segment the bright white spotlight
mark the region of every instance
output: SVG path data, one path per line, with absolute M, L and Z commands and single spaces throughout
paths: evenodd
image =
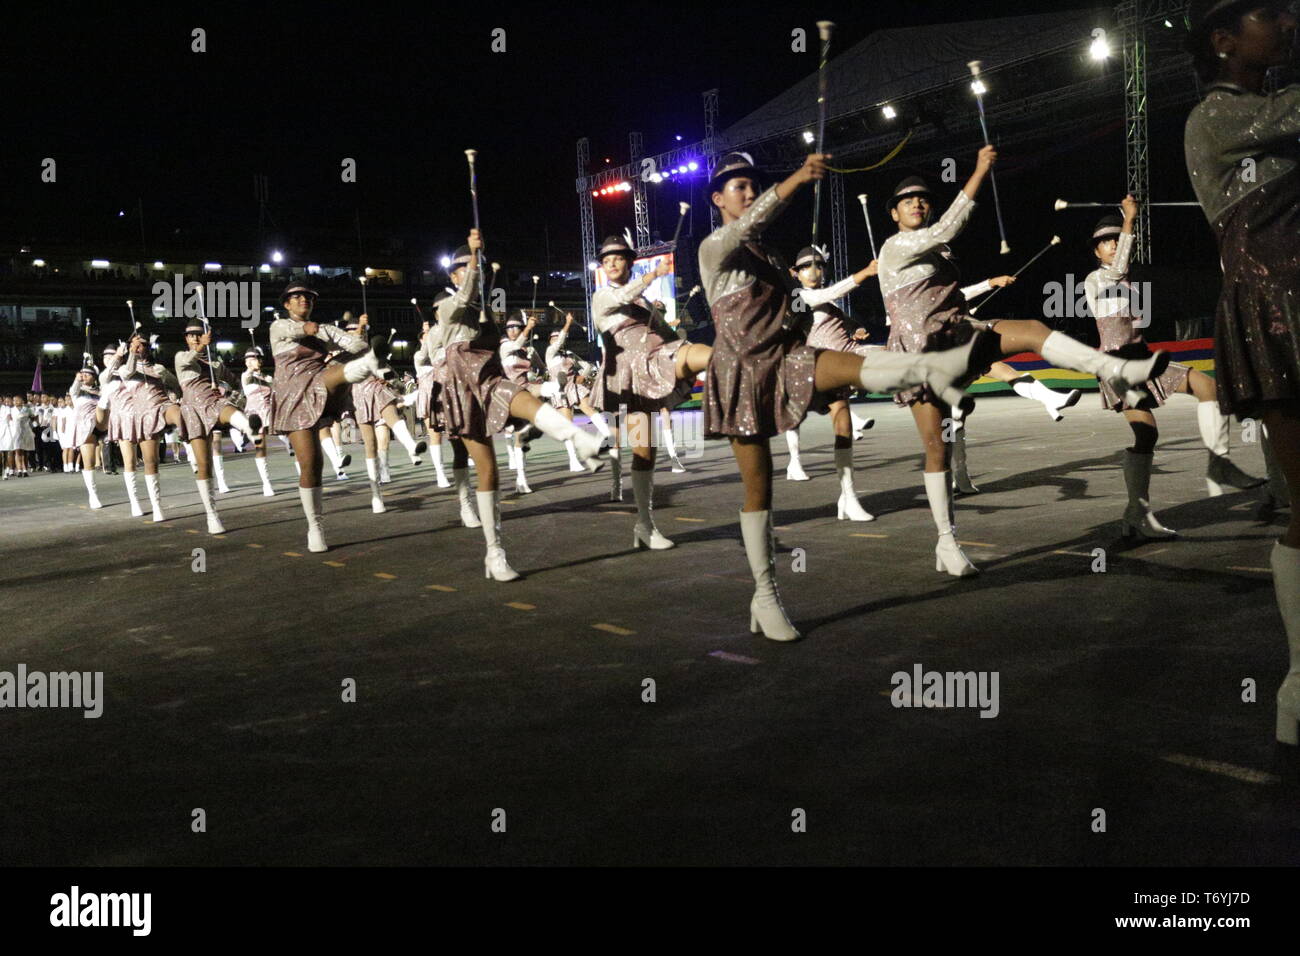
M 215 343 L 216 347 L 219 351 L 231 351 L 234 347 L 233 342 L 228 340 L 221 340 Z
M 164 267 L 164 263 L 161 261 L 155 261 L 153 264 L 153 268 L 156 270 L 162 270 Z
M 274 263 L 279 264 L 283 261 L 283 254 L 279 250 L 275 250 L 272 254 L 271 258 Z
M 1100 36 L 1093 40 L 1089 48 L 1090 57 L 1095 61 L 1101 61 L 1106 59 L 1112 54 L 1108 42 L 1104 36 Z
M 982 80 L 977 79 L 972 82 L 971 86 L 972 92 L 978 95 L 982 95 L 987 92 L 986 88 L 982 82 Z
M 44 267 L 46 264 L 45 260 L 38 258 L 34 259 L 32 265 L 38 268 Z
M 814 143 L 815 139 L 814 134 L 810 131 L 804 131 L 802 135 L 805 143 L 810 144 Z
M 97 259 L 92 259 L 91 264 L 92 268 L 99 269 L 105 269 L 109 268 L 110 264 L 109 260 Z
M 440 258 L 439 262 L 443 269 L 448 269 L 451 265 L 451 258 L 445 255 Z
M 307 270 L 309 274 L 320 274 L 322 268 L 318 265 L 308 265 Z
M 63 343 L 43 343 L 43 351 L 46 353 L 62 353 L 64 349 Z
M 264 273 L 270 273 L 272 270 L 270 265 L 264 262 L 259 268 L 259 272 Z
M 203 264 L 203 269 L 206 271 L 220 271 L 222 267 L 220 263 L 212 262 Z
M 893 119 L 897 116 L 895 109 L 890 105 L 886 104 L 881 111 L 886 119 Z

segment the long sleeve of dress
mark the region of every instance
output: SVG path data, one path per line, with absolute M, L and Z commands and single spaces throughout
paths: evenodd
M 827 303 L 832 302 L 847 295 L 857 288 L 859 284 L 852 274 L 830 286 L 816 289 L 802 288 L 795 291 L 809 309 L 814 309 Z
M 977 204 L 968 197 L 964 191 L 959 191 L 955 199 L 937 222 L 927 228 L 906 232 L 901 232 L 890 238 L 895 255 L 901 254 L 910 261 L 919 258 L 927 253 L 953 241 L 964 230 Z
M 1133 246 L 1133 233 L 1121 233 L 1118 239 L 1115 255 L 1110 266 L 1102 266 L 1092 272 L 1085 278 L 1084 289 L 1091 315 L 1097 318 L 1115 312 L 1118 303 L 1112 302 L 1105 308 L 1101 306 L 1101 301 L 1107 290 L 1124 281 L 1128 275 L 1130 258 Z
M 989 291 L 992 287 L 990 282 L 986 279 L 972 285 L 961 288 L 962 296 L 969 301 L 975 297 Z

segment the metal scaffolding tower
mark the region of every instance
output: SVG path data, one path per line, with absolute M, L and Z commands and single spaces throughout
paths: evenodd
M 848 274 L 849 268 L 847 249 L 843 174 L 831 172 L 829 176 L 830 184 L 831 236 L 830 260 L 825 281 L 829 284 L 833 277 L 842 277 Z M 846 297 L 843 310 L 846 316 L 852 316 L 851 301 Z
M 639 174 L 635 174 L 629 178 L 632 188 L 635 224 L 635 243 L 638 250 L 650 246 L 650 231 L 649 212 L 645 188 L 645 182 Z M 639 132 L 629 132 L 630 164 L 633 169 L 640 169 L 643 149 L 643 135 Z
M 589 187 L 589 140 L 584 137 L 577 141 L 577 188 L 580 210 L 582 253 L 582 275 L 587 318 L 587 330 L 589 339 L 595 334 L 591 316 L 591 298 L 593 294 L 594 276 L 589 264 L 594 261 L 597 250 L 592 199 Z
M 716 128 L 719 106 L 719 90 L 715 88 L 704 92 L 703 96 L 704 114 L 704 154 L 707 164 L 706 176 L 716 165 L 717 154 Z M 718 210 L 713 205 L 706 191 L 705 200 L 709 210 L 711 231 L 720 225 Z
M 1126 190 L 1142 200 L 1135 226 L 1133 262 L 1150 263 L 1149 168 L 1146 20 L 1151 8 L 1159 5 L 1145 0 L 1127 0 L 1116 8 L 1123 40 L 1123 58 L 1125 89 Z

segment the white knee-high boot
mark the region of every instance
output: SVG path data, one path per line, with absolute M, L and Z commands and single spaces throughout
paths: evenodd
M 613 436 L 608 424 L 602 412 L 596 410 L 591 417 L 591 422 L 597 433 L 608 443 L 613 444 Z
M 230 490 L 225 480 L 224 467 L 224 459 L 222 455 L 216 453 L 214 443 L 214 452 L 212 456 L 212 461 L 213 471 L 217 481 L 217 489 L 219 493 L 229 493 Z
M 671 417 L 660 419 L 662 440 L 672 465 L 671 469 L 672 473 L 685 473 L 685 469 L 681 462 L 676 449 L 671 421 Z
M 936 547 L 936 570 L 955 576 L 970 576 L 979 573 L 977 568 L 971 563 L 955 539 L 955 525 L 953 520 L 950 493 L 950 474 L 946 472 L 924 472 L 923 476 L 925 489 L 938 535 Z
M 486 544 L 485 569 L 485 577 L 503 582 L 517 579 L 521 576 L 508 564 L 500 539 L 500 521 L 497 491 L 480 491 L 475 494 Z
M 578 460 L 575 445 L 572 439 L 566 439 L 564 445 L 569 457 L 569 470 L 572 472 L 581 472 L 586 470 L 582 463 Z
M 87 470 L 83 469 L 82 473 L 83 479 L 88 495 L 89 509 L 101 509 L 102 505 L 97 495 L 95 475 L 93 469 Z
M 351 462 L 351 455 L 342 455 L 337 445 L 332 437 L 324 437 L 319 440 L 322 448 L 334 467 L 338 480 L 345 480 L 347 476 L 343 469 Z
M 244 411 L 236 411 L 231 414 L 229 425 L 245 436 L 249 442 L 253 442 L 261 431 L 262 423 L 259 416 L 253 416 L 257 419 L 255 423 L 245 415 Z
M 506 441 L 507 453 L 507 461 L 508 469 L 513 470 L 518 470 L 518 455 L 520 450 L 516 445 L 512 437 Z
M 1300 549 L 1283 545 L 1280 540 L 1274 545 L 1271 556 L 1276 598 L 1287 636 L 1289 649 L 1289 670 L 1277 693 L 1277 709 L 1276 738 L 1279 742 L 1293 746 L 1300 745 Z
M 547 436 L 566 445 L 569 450 L 571 461 L 591 472 L 597 471 L 608 461 L 608 457 L 602 452 L 604 445 L 598 436 L 579 428 L 553 407 L 547 404 L 542 404 L 535 415 L 534 424 Z
M 452 485 L 446 474 L 442 456 L 442 443 L 440 442 L 429 446 L 430 455 L 435 469 L 437 486 L 440 488 L 446 488 Z
M 1199 401 L 1197 407 L 1198 428 L 1203 442 L 1209 453 L 1206 478 L 1208 496 L 1221 496 L 1224 492 L 1223 485 L 1241 489 L 1257 488 L 1265 483 L 1265 479 L 1251 476 L 1242 471 L 1229 457 L 1230 420 L 1220 412 L 1217 401 Z
M 951 471 L 954 491 L 967 495 L 980 493 L 978 487 L 974 485 L 969 476 L 967 460 L 966 435 L 964 419 L 955 417 L 951 454 Z
M 475 512 L 472 502 L 474 497 L 470 489 L 468 468 L 459 468 L 453 467 L 453 481 L 458 495 L 460 510 L 460 516 L 463 526 L 469 528 L 476 528 L 481 526 L 480 518 Z
M 389 470 L 388 455 L 388 445 L 377 450 L 377 459 L 379 467 L 379 480 L 381 484 L 392 483 L 392 478 Z
M 123 475 L 125 485 L 131 510 L 132 516 L 137 517 L 143 516 L 143 512 L 138 495 L 135 472 L 124 470 Z
M 1066 392 L 1058 392 L 1048 387 L 1029 374 L 1025 374 L 1010 383 L 1014 392 L 1024 398 L 1040 402 L 1054 422 L 1064 419 L 1059 409 L 1071 407 L 1079 401 L 1081 393 L 1077 388 Z
M 761 633 L 767 638 L 778 641 L 797 641 L 801 636 L 788 619 L 776 588 L 775 565 L 775 545 L 770 511 L 739 512 L 742 536 L 750 569 L 755 582 L 755 592 L 750 605 L 750 633 Z
M 312 488 L 305 488 L 299 487 L 300 498 L 307 524 L 308 532 L 308 550 L 315 553 L 324 552 L 328 550 L 323 531 L 323 493 L 321 488 L 319 486 Z
M 1055 366 L 1089 373 L 1107 382 L 1116 393 L 1123 393 L 1130 405 L 1137 406 L 1146 395 L 1138 389 L 1148 380 L 1159 377 L 1168 366 L 1169 354 L 1160 350 L 1145 360 L 1125 360 L 1094 349 L 1060 332 L 1053 332 L 1048 335 L 1039 350 L 1042 357 Z
M 633 468 L 632 473 L 632 481 L 637 514 L 637 521 L 634 527 L 634 548 L 638 549 L 666 550 L 674 547 L 675 543 L 660 533 L 653 520 L 653 469 L 640 470 Z
M 623 483 L 622 476 L 621 447 L 616 444 L 610 449 L 612 483 L 609 500 L 613 502 L 623 500 Z
M 290 455 L 293 455 L 293 451 L 292 444 L 287 435 L 277 435 L 284 448 Z
M 270 480 L 268 461 L 266 458 L 255 458 L 255 464 L 263 486 L 263 495 L 267 497 L 274 496 L 275 492 Z
M 853 521 L 873 521 L 874 516 L 861 507 L 854 485 L 853 452 L 851 448 L 834 448 L 834 461 L 840 484 L 840 493 L 837 505 L 837 520 L 847 519 Z
M 810 480 L 802 468 L 800 453 L 800 440 L 797 428 L 785 432 L 789 453 L 789 461 L 787 466 L 786 475 L 787 480 L 802 481 Z
M 215 508 L 211 488 L 210 480 L 196 479 L 198 493 L 206 514 L 207 524 L 207 529 L 210 534 L 225 534 L 225 529 Z
M 161 507 L 160 500 L 160 488 L 158 476 L 145 474 L 145 483 L 148 496 L 151 503 L 152 515 L 152 520 L 156 523 L 165 520 Z
M 1174 538 L 1178 533 L 1161 524 L 1152 511 L 1149 502 L 1149 487 L 1153 458 L 1153 453 L 1141 454 L 1126 448 L 1124 453 L 1123 470 L 1129 501 L 1122 522 L 1122 533 L 1125 538 L 1138 537 L 1152 539 Z
M 527 481 L 526 468 L 526 453 L 521 446 L 520 448 L 515 448 L 514 460 L 515 458 L 515 468 L 516 494 L 531 494 L 533 491 Z
M 393 435 L 399 442 L 407 453 L 412 465 L 417 466 L 423 463 L 421 456 L 428 444 L 423 440 L 416 441 L 411 434 L 407 423 L 400 419 L 389 427 Z
M 372 512 L 377 514 L 384 513 L 386 509 L 382 497 L 379 475 L 378 463 L 376 459 L 366 458 L 366 466 L 372 497 Z
M 885 350 L 874 350 L 864 357 L 859 373 L 859 385 L 869 392 L 880 393 L 892 392 L 919 385 L 928 385 L 941 400 L 954 407 L 959 407 L 966 396 L 961 387 L 981 371 L 972 364 L 981 361 L 974 354 L 975 345 L 985 339 L 985 334 L 979 333 L 968 342 L 958 347 L 936 352 L 893 352 Z
M 185 457 L 192 470 L 192 473 L 197 474 L 197 465 L 191 444 L 187 441 L 182 443 L 185 450 Z

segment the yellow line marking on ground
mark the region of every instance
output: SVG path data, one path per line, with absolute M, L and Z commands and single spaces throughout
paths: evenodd
M 322 563 L 325 565 L 338 568 L 343 568 L 347 566 L 344 562 L 332 561 L 323 561 Z
M 860 533 L 850 533 L 849 536 L 858 537 L 878 539 L 884 539 L 890 536 L 886 534 Z
M 522 602 L 508 602 L 503 606 L 505 606 L 520 610 L 527 611 L 535 610 L 537 606 Z
M 381 572 L 376 572 L 373 576 L 382 580 L 395 580 L 397 576 L 392 574 Z
M 597 623 L 592 625 L 593 628 L 621 636 L 635 635 L 635 631 L 627 629 L 614 625 L 606 623 Z
M 1242 782 L 1259 784 L 1278 783 L 1280 778 L 1272 774 L 1224 762 L 1179 754 L 1169 754 L 1161 757 L 1162 760 L 1178 765 L 1223 775 Z
M 1169 550 L 1168 546 L 1154 551 L 1147 552 L 1148 557 L 1163 553 Z
M 706 519 L 676 516 L 674 520 L 682 522 L 700 523 L 704 523 Z
M 300 557 L 304 556 L 300 553 L 291 551 L 283 552 L 283 556 Z
M 186 533 L 194 534 L 198 534 L 197 530 L 193 529 L 185 529 Z
M 1229 566 L 1227 570 L 1267 573 L 1273 573 L 1271 568 L 1236 566 Z
M 249 548 L 259 549 L 265 547 L 261 544 L 257 543 L 248 543 L 246 546 Z
M 993 548 L 998 545 L 986 543 L 961 540 L 956 543 L 965 546 Z
M 1076 552 L 1063 550 L 1054 550 L 1052 554 L 1086 557 L 1093 557 L 1093 555 L 1089 553 Z
M 433 590 L 443 592 L 454 592 L 458 590 L 454 587 L 435 584 L 426 585 L 426 590 Z

